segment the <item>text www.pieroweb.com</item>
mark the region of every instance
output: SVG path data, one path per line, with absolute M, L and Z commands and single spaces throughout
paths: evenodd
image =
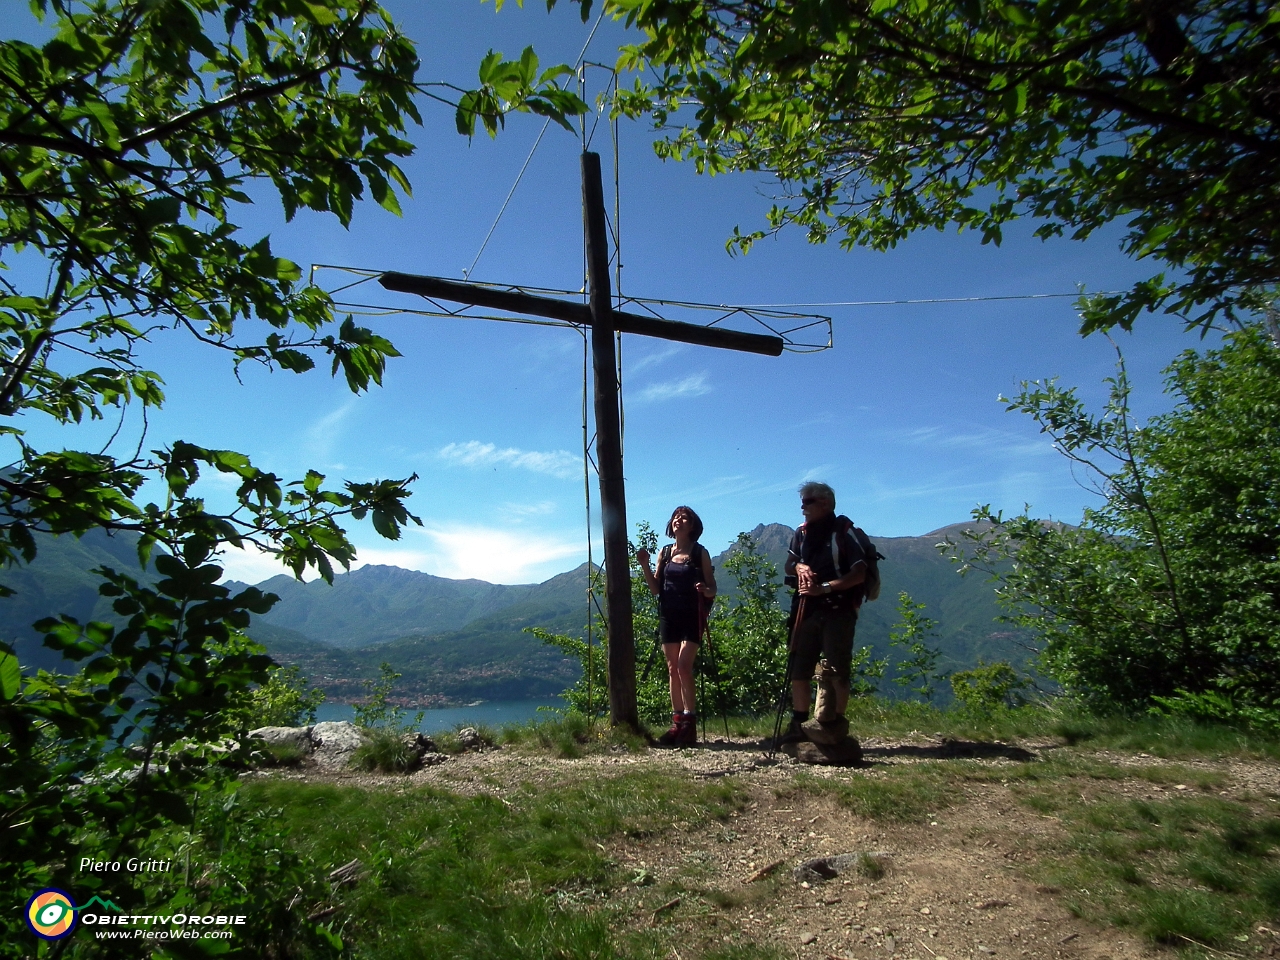
M 183 929 L 161 930 L 135 928 L 131 929 L 101 929 L 93 931 L 97 939 L 140 939 L 153 940 L 204 939 L 230 939 L 234 932 L 230 930 L 205 930 Z

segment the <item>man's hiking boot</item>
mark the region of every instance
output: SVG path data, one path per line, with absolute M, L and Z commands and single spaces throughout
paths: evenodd
M 684 716 L 682 713 L 674 713 L 671 727 L 656 739 L 659 745 L 668 746 L 677 745 L 682 731 Z
M 698 742 L 697 733 L 696 714 L 683 714 L 679 725 L 679 729 L 673 742 L 674 746 L 696 746 Z
M 800 721 L 793 717 L 788 727 L 779 737 L 775 744 L 775 748 L 785 744 L 797 742 L 806 739 L 806 736 Z
M 839 744 L 848 737 L 849 729 L 849 724 L 846 718 L 841 716 L 831 721 L 825 722 L 814 719 L 808 721 L 801 725 L 803 736 L 814 743 L 828 745 Z

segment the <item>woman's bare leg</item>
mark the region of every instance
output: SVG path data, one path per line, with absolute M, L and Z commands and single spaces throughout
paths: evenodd
M 680 670 L 680 661 L 683 649 L 688 643 L 663 643 L 662 646 L 668 669 L 670 697 L 672 705 L 673 713 L 679 713 L 687 709 L 684 705 L 684 687 Z
M 694 712 L 696 707 L 694 663 L 699 649 L 699 645 L 685 640 L 679 646 L 677 661 L 677 667 L 679 682 L 682 693 L 683 710 L 687 712 Z

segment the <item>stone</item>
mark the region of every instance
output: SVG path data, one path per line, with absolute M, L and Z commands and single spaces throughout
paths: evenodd
M 800 938 L 801 945 L 808 945 L 814 943 L 817 939 L 817 934 L 812 932 L 802 932 Z
M 884 942 L 884 948 L 888 953 L 893 954 L 897 948 L 897 943 L 895 937 L 889 936 Z
M 438 756 L 436 745 L 430 738 L 417 731 L 409 731 L 402 734 L 400 739 L 409 752 L 407 771 L 412 771 L 424 765 L 424 758 L 429 755 Z
M 403 734 L 402 739 L 406 745 L 422 754 L 438 752 L 438 748 L 434 741 L 429 737 L 422 733 L 417 731 L 410 731 Z
M 250 731 L 250 738 L 262 740 L 267 746 L 289 748 L 297 751 L 304 755 L 309 755 L 313 752 L 314 746 L 312 739 L 312 726 L 293 727 L 281 726 L 267 726 Z
M 845 874 L 857 872 L 860 868 L 864 856 L 876 861 L 883 866 L 890 858 L 888 853 L 878 852 L 870 854 L 850 853 L 833 855 L 806 860 L 793 869 L 793 878 L 803 886 L 824 882 Z M 866 901 L 859 901 L 858 907 L 866 906 Z
M 479 733 L 474 727 L 464 727 L 458 731 L 456 736 L 460 746 L 467 750 L 474 750 L 478 751 L 482 749 L 484 745 Z
M 347 721 L 329 721 L 315 724 L 311 729 L 311 739 L 313 743 L 313 759 L 318 763 L 325 766 L 344 766 L 348 764 L 354 751 L 364 743 L 364 734 L 353 724 Z
M 438 752 L 427 752 L 422 755 L 419 762 L 421 767 L 428 767 L 443 764 L 449 760 L 449 755 Z
M 855 767 L 862 764 L 862 753 L 859 742 L 854 737 L 846 737 L 842 742 L 832 745 L 815 743 L 806 741 L 784 744 L 781 750 L 801 763 L 815 765 Z
M 802 724 L 801 729 L 809 741 L 817 744 L 836 745 L 849 738 L 849 723 L 845 717 L 834 717 L 827 721 L 812 719 Z

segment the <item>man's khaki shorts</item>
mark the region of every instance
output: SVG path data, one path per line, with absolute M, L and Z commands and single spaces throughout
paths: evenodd
M 837 610 L 815 605 L 814 609 L 806 609 L 804 619 L 796 632 L 790 679 L 795 680 L 807 680 L 811 678 L 820 658 L 825 658 L 840 678 L 850 679 L 853 643 L 857 618 L 857 609 Z

